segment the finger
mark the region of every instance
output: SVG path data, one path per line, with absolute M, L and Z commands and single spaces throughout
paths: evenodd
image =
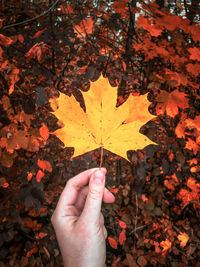
M 104 226 L 104 217 L 101 211 L 100 215 L 100 219 L 99 222 L 100 220 L 100 225 L 101 227 Z
M 107 231 L 104 225 L 103 227 L 103 231 L 105 239 L 107 238 L 108 234 L 107 235 Z
M 79 192 L 75 206 L 78 207 L 76 208 L 82 211 L 85 204 L 85 201 L 87 197 L 89 190 L 89 186 L 86 186 L 82 188 Z M 103 196 L 103 202 L 106 203 L 111 203 L 115 201 L 115 196 L 106 188 L 105 188 Z
M 105 173 L 100 170 L 96 170 L 92 175 L 89 184 L 89 190 L 85 203 L 85 207 L 84 205 L 83 211 L 80 217 L 80 221 L 86 222 L 98 225 L 99 223 L 99 218 L 101 210 L 101 206 L 104 192 L 105 188 Z
M 106 203 L 111 203 L 115 201 L 115 196 L 106 188 L 105 187 L 103 198 L 103 202 Z
M 66 205 L 70 206 L 75 204 L 77 199 L 79 190 L 85 185 L 87 185 L 91 176 L 91 175 L 95 170 L 99 170 L 99 168 L 93 168 L 83 172 L 68 180 L 68 181 L 59 199 L 56 209 L 61 211 L 62 212 L 63 207 L 66 207 Z M 101 168 L 102 173 L 106 173 L 106 169 L 105 168 Z

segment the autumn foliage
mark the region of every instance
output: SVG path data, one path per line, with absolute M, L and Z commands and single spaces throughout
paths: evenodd
M 100 161 L 108 169 L 106 185 L 117 198 L 114 204 L 103 205 L 103 212 L 108 233 L 106 266 L 167 266 L 165 262 L 170 262 L 172 266 L 199 266 L 200 244 L 199 222 L 200 208 L 199 160 L 200 156 L 200 22 L 199 4 L 197 0 L 163 1 L 120 0 L 116 1 L 16 1 L 2 1 L 0 9 L 0 197 L 1 222 L 0 237 L 0 266 L 62 266 L 62 260 L 50 219 L 60 194 L 69 178 L 88 168 L 100 166 Z

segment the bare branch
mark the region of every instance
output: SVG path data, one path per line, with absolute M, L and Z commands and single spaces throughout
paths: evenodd
M 7 25 L 1 28 L 1 29 L 5 30 L 3 29 L 6 29 L 17 26 L 26 24 L 35 20 L 36 20 L 41 17 L 46 15 L 49 12 L 56 6 L 59 1 L 60 0 L 56 0 L 52 6 L 50 8 L 39 15 L 33 18 L 29 19 L 26 20 L 18 23 Z

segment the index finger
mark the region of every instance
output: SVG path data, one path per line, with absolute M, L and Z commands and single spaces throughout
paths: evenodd
M 61 195 L 57 205 L 57 208 L 62 208 L 68 206 L 74 205 L 76 202 L 78 195 L 78 193 L 81 188 L 89 183 L 89 180 L 91 176 L 94 171 L 100 169 L 98 168 L 93 168 L 82 172 L 70 179 L 68 181 Z M 106 175 L 106 170 L 105 168 L 101 168 L 101 169 Z

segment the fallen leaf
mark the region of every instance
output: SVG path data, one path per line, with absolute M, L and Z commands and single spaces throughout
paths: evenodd
M 120 106 L 116 108 L 117 96 L 117 87 L 112 87 L 107 79 L 102 76 L 95 82 L 91 82 L 90 90 L 86 92 L 82 92 L 85 103 L 86 113 L 85 113 L 76 100 L 73 95 L 70 97 L 62 93 L 60 95 L 57 99 L 57 105 L 59 108 L 52 113 L 60 120 L 64 127 L 59 129 L 52 133 L 55 135 L 64 143 L 65 147 L 74 147 L 74 153 L 73 157 L 75 157 L 96 149 L 102 147 L 128 160 L 126 151 L 140 149 L 150 144 L 156 144 L 139 132 L 140 128 L 147 122 L 155 117 L 148 112 L 148 107 L 149 103 L 147 99 L 147 94 L 138 96 L 129 95 L 128 99 Z M 52 102 L 51 108 L 55 107 L 55 101 Z

